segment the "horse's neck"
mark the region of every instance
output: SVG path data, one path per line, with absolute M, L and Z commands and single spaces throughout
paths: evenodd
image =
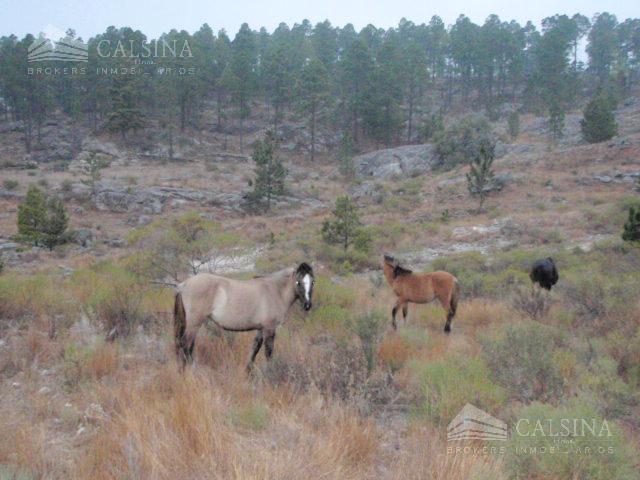
M 385 262 L 383 266 L 383 271 L 388 283 L 392 285 L 395 279 L 393 273 L 394 268 L 392 266 Z
M 277 272 L 283 274 L 274 277 L 276 284 L 278 292 L 284 304 L 289 307 L 294 303 L 295 299 L 295 289 L 292 274 L 293 272 L 289 269 L 281 271 L 283 272 Z

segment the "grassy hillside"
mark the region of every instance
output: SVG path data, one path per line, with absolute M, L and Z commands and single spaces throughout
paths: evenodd
M 136 155 L 135 151 L 106 136 L 123 152 L 103 173 L 103 181 L 134 191 L 157 188 L 188 190 L 190 197 L 167 199 L 160 212 L 101 210 L 74 195 L 71 185 L 83 178 L 81 173 L 52 171 L 41 165 L 29 170 L 2 169 L 3 179 L 18 182 L 1 197 L 0 235 L 7 240 L 16 233 L 17 206 L 31 182 L 64 195 L 72 227 L 93 233 L 89 246 L 65 245 L 51 252 L 20 246 L 4 253 L 6 266 L 0 277 L 0 478 L 309 478 L 364 479 L 637 478 L 640 435 L 640 249 L 620 239 L 629 206 L 640 201 L 634 174 L 640 170 L 640 103 L 631 101 L 616 112 L 621 134 L 610 141 L 590 146 L 573 139 L 570 120 L 566 141 L 551 146 L 536 117 L 521 118 L 521 134 L 495 162 L 496 173 L 509 175 L 502 191 L 490 194 L 482 213 L 467 192 L 464 166 L 409 178 L 344 180 L 334 159 L 327 156 L 312 165 L 293 152 L 281 152 L 289 172 L 289 198 L 267 215 L 249 216 L 226 205 L 223 196 L 201 200 L 192 193 L 233 195 L 246 188 L 252 164 L 237 159 L 211 160 L 216 140 L 203 135 L 192 143 L 190 161 L 163 163 Z M 159 232 L 192 210 L 209 219 L 228 274 L 240 277 L 270 272 L 303 260 L 313 261 L 317 282 L 313 309 L 305 314 L 296 304 L 277 336 L 274 360 L 267 365 L 261 353 L 253 378 L 243 371 L 253 333 L 223 333 L 210 324 L 198 336 L 195 366 L 182 375 L 177 372 L 171 335 L 172 290 L 148 281 Z M 395 299 L 380 273 L 381 253 L 391 251 L 413 269 L 445 269 L 458 277 L 464 294 L 450 336 L 443 333 L 445 314 L 438 305 L 410 306 L 409 318 L 393 333 L 389 315 Z M 368 252 L 343 251 L 322 241 L 320 230 L 338 195 L 366 188 L 375 193 L 357 197 L 361 219 L 373 240 Z M 509 442 L 447 442 L 447 425 L 468 402 L 509 424 Z M 560 271 L 560 282 L 550 294 L 533 291 L 527 273 L 532 261 L 552 255 Z M 608 424 L 605 437 L 571 435 L 558 444 L 547 427 L 568 418 Z M 0 135 L 3 165 L 21 148 L 11 132 Z M 533 425 L 541 419 L 548 435 L 520 435 L 515 425 Z M 571 452 L 528 451 L 556 445 Z M 115 327 L 119 333 L 114 341 L 105 340 Z

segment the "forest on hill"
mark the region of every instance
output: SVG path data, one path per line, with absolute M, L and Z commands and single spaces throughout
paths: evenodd
M 520 111 L 548 116 L 553 129 L 561 133 L 565 113 L 603 89 L 623 96 L 640 78 L 640 19 L 620 20 L 606 12 L 589 19 L 582 15 L 557 15 L 543 19 L 539 29 L 530 21 L 523 25 L 491 15 L 479 26 L 463 14 L 449 27 L 436 15 L 426 24 L 403 19 L 396 28 L 385 30 L 369 24 L 358 33 L 350 23 L 339 29 L 326 20 L 313 26 L 307 19 L 291 27 L 282 22 L 271 34 L 264 27 L 257 32 L 244 23 L 233 38 L 223 29 L 216 34 L 206 23 L 195 33 L 173 30 L 153 40 L 128 27 L 112 28 L 88 40 L 88 62 L 73 62 L 56 60 L 25 62 L 35 36 L 0 38 L 0 118 L 22 122 L 26 149 L 30 150 L 35 135 L 51 113 L 60 110 L 72 118 L 90 124 L 95 132 L 108 130 L 124 137 L 152 122 L 169 136 L 186 128 L 241 129 L 258 102 L 267 105 L 270 121 L 276 129 L 288 112 L 306 121 L 313 153 L 316 131 L 321 126 L 350 137 L 357 144 L 367 139 L 379 145 L 394 145 L 428 140 L 431 124 L 447 113 L 470 109 L 484 112 L 490 119 L 499 116 L 506 102 Z M 66 43 L 83 41 L 70 29 L 67 33 Z M 215 118 L 203 119 L 206 108 L 212 109 Z M 586 63 L 582 61 L 581 46 L 586 45 Z

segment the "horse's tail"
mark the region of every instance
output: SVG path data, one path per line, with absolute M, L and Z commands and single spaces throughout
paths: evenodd
M 189 353 L 187 342 L 185 337 L 186 327 L 186 313 L 181 293 L 177 292 L 175 296 L 174 309 L 174 336 L 176 353 L 178 357 L 182 362 L 183 365 L 186 364 Z
M 459 283 L 457 278 L 454 278 L 454 282 L 452 294 L 451 296 L 450 307 L 450 308 L 455 316 L 456 313 L 458 304 L 460 297 L 460 288 Z
M 444 331 L 448 334 L 451 330 L 451 321 L 455 316 L 457 311 L 458 303 L 460 295 L 460 289 L 458 280 L 454 277 L 453 281 L 452 290 L 450 296 L 447 315 L 447 318 Z

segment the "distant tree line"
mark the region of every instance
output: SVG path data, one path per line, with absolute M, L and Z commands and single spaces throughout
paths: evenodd
M 125 136 L 145 126 L 149 118 L 162 119 L 159 123 L 172 147 L 174 133 L 187 127 L 227 129 L 229 120 L 235 122 L 242 133 L 245 120 L 250 117 L 257 100 L 267 105 L 275 132 L 286 113 L 306 119 L 309 135 L 309 152 L 314 155 L 317 129 L 322 124 L 350 137 L 356 146 L 364 139 L 387 145 L 423 140 L 440 116 L 451 109 L 470 108 L 486 112 L 490 119 L 499 114 L 499 105 L 504 102 L 519 103 L 523 110 L 549 116 L 551 129 L 560 136 L 566 110 L 578 105 L 585 93 L 590 96 L 604 88 L 625 92 L 638 81 L 640 69 L 640 19 L 628 19 L 620 23 L 613 14 L 601 13 L 590 20 L 583 15 L 557 15 L 543 19 L 540 30 L 531 22 L 522 25 L 514 21 L 507 22 L 492 14 L 479 26 L 463 14 L 448 28 L 438 16 L 419 24 L 403 19 L 396 28 L 382 29 L 369 24 L 358 33 L 350 23 L 339 29 L 327 21 L 313 25 L 306 20 L 291 27 L 282 22 L 271 34 L 264 27 L 257 32 L 244 23 L 232 40 L 223 29 L 216 34 L 206 23 L 195 33 L 173 30 L 153 40 L 133 29 L 111 27 L 88 41 L 89 60 L 87 64 L 51 61 L 45 66 L 86 68 L 83 75 L 27 75 L 26 57 L 34 36 L 0 38 L 0 117 L 22 121 L 26 149 L 30 149 L 46 118 L 56 109 L 89 122 L 95 130 L 106 129 Z M 176 54 L 153 58 L 153 63 L 145 62 L 144 52 L 168 45 L 174 47 Z M 104 74 L 105 69 L 137 69 L 145 71 L 148 75 Z M 587 65 L 578 60 L 580 40 L 586 39 Z M 214 105 L 215 118 L 202 118 L 205 107 Z M 66 36 L 75 40 L 73 29 Z M 34 68 L 43 62 L 30 63 Z

